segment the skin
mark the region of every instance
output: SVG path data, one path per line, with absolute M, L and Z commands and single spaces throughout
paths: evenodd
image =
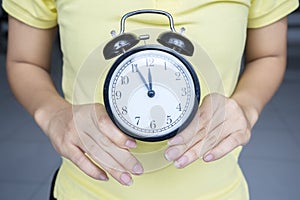
M 103 105 L 99 104 L 94 104 L 75 106 L 70 104 L 58 94 L 50 77 L 50 58 L 52 45 L 57 29 L 39 29 L 28 26 L 9 16 L 9 31 L 7 61 L 7 72 L 10 85 L 16 97 L 34 118 L 37 123 L 50 139 L 56 151 L 64 157 L 70 160 L 85 173 L 94 179 L 103 180 L 108 180 L 107 172 L 122 185 L 132 185 L 132 174 L 139 175 L 143 173 L 143 169 L 140 163 L 128 150 L 136 146 L 135 141 L 122 133 L 112 122 L 107 114 Z M 218 94 L 211 94 L 204 99 L 192 123 L 184 130 L 176 136 L 168 141 L 169 146 L 165 153 L 166 160 L 174 161 L 175 167 L 182 168 L 202 157 L 205 161 L 210 162 L 221 158 L 240 145 L 244 145 L 250 140 L 251 130 L 257 120 L 262 109 L 274 94 L 282 81 L 286 64 L 286 40 L 287 20 L 284 18 L 268 26 L 261 28 L 248 30 L 246 50 L 246 67 L 232 96 L 228 98 Z
M 240 145 L 245 145 L 249 141 L 251 134 L 251 130 L 258 118 L 261 111 L 274 94 L 282 81 L 285 71 L 286 66 L 287 20 L 288 19 L 284 18 L 279 21 L 263 28 L 255 29 L 249 29 L 247 35 L 245 69 L 232 96 L 229 98 L 216 94 L 209 95 L 204 100 L 197 113 L 195 118 L 187 128 L 168 142 L 170 146 L 166 151 L 166 158 L 171 161 L 174 161 L 174 165 L 179 168 L 183 168 L 199 158 L 203 158 L 204 161 L 210 162 L 221 158 Z

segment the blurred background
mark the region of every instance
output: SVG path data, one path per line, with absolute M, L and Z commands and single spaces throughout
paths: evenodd
M 266 107 L 262 113 L 260 119 L 252 131 L 252 138 L 249 144 L 245 146 L 240 159 L 241 166 L 248 181 L 251 199 L 256 200 L 296 200 L 300 199 L 300 133 L 299 129 L 300 125 L 300 13 L 299 10 L 289 16 L 288 47 L 288 63 L 286 75 L 279 90 L 271 101 Z M 60 163 L 60 157 L 53 149 L 48 139 L 36 125 L 31 117 L 16 101 L 9 88 L 7 81 L 5 67 L 5 56 L 7 41 L 7 17 L 4 12 L 0 10 L 0 122 L 0 200 L 44 200 L 48 199 L 51 180 L 54 172 L 58 167 Z M 61 91 L 60 85 L 61 77 L 61 53 L 59 49 L 59 43 L 58 40 L 55 44 L 52 55 L 52 77 L 59 91 Z

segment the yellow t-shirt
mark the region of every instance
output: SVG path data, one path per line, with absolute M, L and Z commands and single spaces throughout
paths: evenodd
M 247 28 L 256 28 L 268 25 L 285 16 L 295 9 L 298 5 L 298 0 L 230 0 L 226 1 L 222 0 L 211 1 L 205 0 L 131 0 L 115 1 L 93 0 L 89 1 L 81 0 L 3 0 L 3 6 L 9 14 L 31 26 L 39 28 L 49 28 L 58 25 L 60 33 L 61 47 L 63 54 L 63 88 L 65 97 L 68 101 L 78 103 L 89 103 L 95 101 L 95 93 L 88 86 L 89 74 L 98 73 L 93 68 L 83 74 L 83 78 L 78 79 L 78 75 L 87 58 L 102 44 L 112 38 L 109 34 L 111 30 L 118 30 L 121 17 L 127 12 L 140 9 L 156 9 L 165 10 L 172 14 L 177 29 L 183 26 L 187 29 L 186 36 L 196 42 L 207 55 L 214 68 L 207 71 L 213 70 L 220 77 L 222 88 L 223 94 L 227 96 L 231 95 L 236 85 L 240 68 L 245 42 Z M 111 178 L 109 182 L 96 181 L 87 176 L 68 160 L 64 158 L 55 185 L 55 195 L 59 200 L 74 199 L 94 200 L 98 199 L 113 200 L 148 200 L 152 199 L 175 200 L 235 199 L 240 200 L 249 199 L 247 184 L 238 164 L 238 156 L 241 148 L 238 148 L 220 160 L 210 163 L 205 163 L 200 159 L 184 169 L 177 169 L 172 165 L 167 165 L 157 170 L 138 176 L 134 176 L 134 184 L 129 187 L 121 185 Z M 159 16 L 140 16 L 126 22 L 126 31 L 133 30 L 142 26 L 156 28 L 168 29 L 168 21 Z M 162 144 L 150 144 L 138 143 L 138 150 L 144 151 L 152 146 L 158 146 Z M 82 92 L 82 98 L 74 99 L 74 85 L 79 87 L 79 93 Z M 214 84 L 213 77 L 206 77 L 205 72 L 200 81 Z M 156 162 L 155 157 L 151 157 L 151 161 Z M 211 92 L 209 88 L 204 94 Z

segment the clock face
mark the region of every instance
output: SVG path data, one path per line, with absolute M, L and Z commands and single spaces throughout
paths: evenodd
M 127 52 L 117 59 L 110 70 L 106 78 L 104 86 L 104 101 L 106 109 L 113 122 L 126 134 L 137 139 L 147 141 L 158 141 L 170 138 L 187 126 L 194 116 L 197 110 L 200 97 L 200 91 L 199 82 L 196 75 L 191 66 L 184 58 L 174 51 L 164 47 L 156 46 L 143 46 Z

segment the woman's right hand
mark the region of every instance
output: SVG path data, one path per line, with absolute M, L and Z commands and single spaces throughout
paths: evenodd
M 57 152 L 66 158 L 70 160 L 84 172 L 91 177 L 100 180 L 108 180 L 107 172 L 122 185 L 132 185 L 132 179 L 131 174 L 139 175 L 143 173 L 143 168 L 141 164 L 129 151 L 130 148 L 136 148 L 136 143 L 134 139 L 130 138 L 120 131 L 112 122 L 107 114 L 103 105 L 99 104 L 88 104 L 86 105 L 78 105 L 74 106 L 70 105 L 49 115 L 47 121 L 42 128 L 48 136 Z

